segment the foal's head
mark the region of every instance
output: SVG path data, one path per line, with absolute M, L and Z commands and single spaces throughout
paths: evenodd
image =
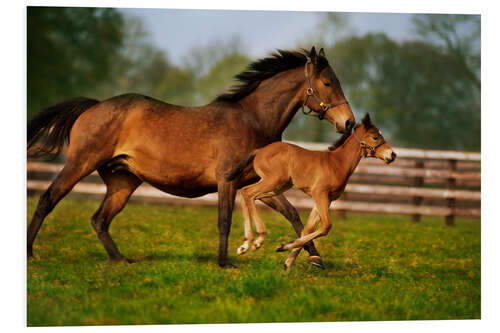
M 394 161 L 396 157 L 396 154 L 385 140 L 382 135 L 379 129 L 373 125 L 368 112 L 363 119 L 361 125 L 355 128 L 353 132 L 354 137 L 359 141 L 363 150 L 363 157 L 374 157 L 378 158 L 382 160 L 388 164 Z
M 308 88 L 307 92 L 308 96 L 306 105 L 312 110 L 319 114 L 321 118 L 325 118 L 334 125 L 337 131 L 343 133 L 349 133 L 355 124 L 355 120 L 351 108 L 346 99 L 339 81 L 335 73 L 326 58 L 323 48 L 319 49 L 321 50 L 317 54 L 314 46 L 310 51 L 307 59 L 312 63 L 306 65 L 307 71 Z

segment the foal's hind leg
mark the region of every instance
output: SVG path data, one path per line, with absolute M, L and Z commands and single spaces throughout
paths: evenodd
M 255 249 L 260 248 L 265 238 L 267 231 L 265 225 L 257 211 L 255 204 L 255 200 L 267 197 L 275 196 L 285 189 L 285 190 L 289 188 L 283 186 L 286 182 L 270 177 L 265 177 L 263 174 L 260 181 L 254 184 L 242 188 L 240 192 L 245 203 L 248 208 L 249 214 L 254 221 L 258 233 L 258 237 L 254 244 Z
M 135 262 L 123 256 L 119 251 L 115 243 L 109 233 L 109 226 L 114 216 L 122 210 L 131 195 L 142 182 L 141 180 L 131 173 L 126 171 L 120 171 L 112 173 L 110 169 L 106 167 L 102 167 L 97 170 L 107 186 L 106 195 L 101 205 L 91 219 L 92 225 L 109 256 L 111 260 L 118 261 L 126 261 L 130 263 Z
M 77 160 L 73 162 L 68 161 L 62 170 L 46 191 L 42 195 L 39 200 L 37 207 L 28 229 L 27 236 L 27 254 L 28 258 L 33 257 L 33 244 L 39 230 L 45 218 L 52 210 L 55 206 L 73 187 L 77 182 L 92 172 L 95 169 L 87 163 L 87 164 Z
M 244 236 L 245 234 L 244 242 L 237 250 L 237 255 L 241 255 L 247 252 L 253 242 L 254 238 L 253 229 L 252 230 L 251 220 L 249 212 L 248 207 L 246 204 L 244 199 L 242 198 L 240 202 L 244 219 Z

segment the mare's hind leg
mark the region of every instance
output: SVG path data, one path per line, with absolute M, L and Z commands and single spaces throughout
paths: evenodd
M 142 182 L 142 181 L 130 172 L 124 171 L 113 172 L 107 167 L 102 167 L 97 170 L 107 186 L 107 191 L 104 199 L 99 208 L 93 216 L 91 220 L 92 226 L 108 254 L 111 260 L 118 261 L 126 261 L 130 263 L 135 262 L 123 256 L 119 251 L 115 243 L 109 233 L 109 226 L 114 216 L 122 210 L 131 195 Z
M 84 163 L 78 160 L 71 162 L 69 159 L 68 161 L 62 170 L 57 176 L 48 189 L 44 192 L 40 198 L 35 212 L 28 229 L 27 236 L 27 254 L 28 258 L 33 257 L 33 244 L 37 235 L 46 216 L 52 211 L 55 206 L 73 187 L 80 180 L 92 172 L 95 168 L 88 163 Z
M 304 228 L 299 215 L 297 211 L 293 206 L 286 198 L 282 193 L 278 195 L 273 197 L 261 198 L 260 200 L 268 206 L 273 209 L 279 212 L 288 220 L 289 220 L 297 234 L 300 238 L 303 228 Z M 325 266 L 322 259 L 313 242 L 312 241 L 305 244 L 304 248 L 309 254 L 309 262 L 313 265 L 325 269 Z

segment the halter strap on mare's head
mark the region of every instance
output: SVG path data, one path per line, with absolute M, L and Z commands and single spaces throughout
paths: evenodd
M 310 57 L 306 56 L 306 63 L 304 69 L 304 73 L 306 78 L 307 86 L 306 93 L 306 97 L 304 102 L 302 106 L 302 113 L 306 115 L 310 115 L 313 111 L 317 113 L 317 117 L 321 120 L 324 119 L 324 116 L 329 109 L 343 104 L 347 104 L 349 103 L 345 100 L 336 103 L 326 104 L 320 100 L 318 96 L 315 93 L 310 81 L 308 70 L 308 64 L 313 63 Z M 322 109 L 318 111 L 310 109 L 307 113 L 304 108 L 305 107 L 310 96 L 311 96 L 317 101 L 321 108 Z

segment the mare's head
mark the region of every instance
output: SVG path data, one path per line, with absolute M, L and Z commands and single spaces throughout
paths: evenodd
M 379 129 L 373 125 L 368 112 L 363 119 L 361 125 L 357 126 L 353 132 L 354 137 L 359 141 L 363 150 L 363 157 L 373 157 L 378 158 L 382 160 L 388 164 L 394 161 L 396 157 L 396 154 L 391 147 L 385 140 L 382 135 Z
M 306 67 L 305 71 L 307 88 L 305 105 L 310 109 L 319 115 L 320 118 L 324 118 L 334 125 L 337 132 L 344 133 L 349 133 L 355 124 L 355 119 L 352 110 L 345 97 L 340 83 L 335 73 L 329 64 L 322 47 L 317 54 L 314 46 L 312 47 L 307 57 Z

